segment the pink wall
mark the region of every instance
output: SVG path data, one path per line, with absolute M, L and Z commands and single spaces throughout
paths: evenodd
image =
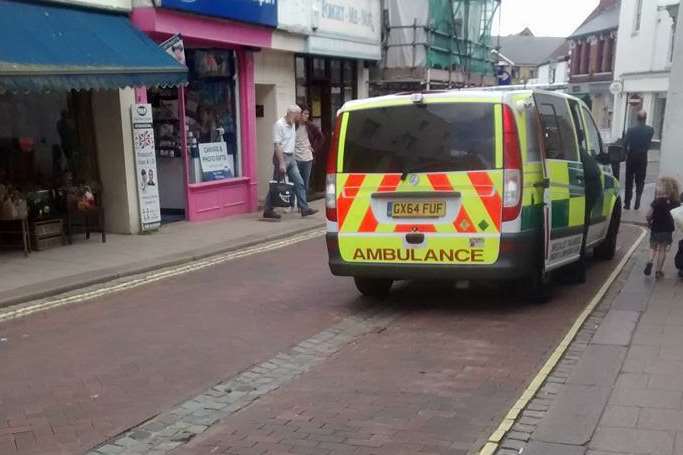
M 157 40 L 162 40 L 177 33 L 181 34 L 187 46 L 197 47 L 201 46 L 227 48 L 235 49 L 238 63 L 240 98 L 239 97 L 242 177 L 228 180 L 193 184 L 188 183 L 189 158 L 186 144 L 184 144 L 184 156 L 186 168 L 185 179 L 187 202 L 187 218 L 191 221 L 199 221 L 217 218 L 235 214 L 255 211 L 257 207 L 255 102 L 254 65 L 253 52 L 243 47 L 270 47 L 272 31 L 263 27 L 251 26 L 234 22 L 191 15 L 168 10 L 151 8 L 140 8 L 134 10 L 131 16 L 133 23 L 145 33 Z M 184 117 L 184 89 L 180 89 L 181 95 L 181 117 Z M 143 99 L 143 94 L 136 94 L 136 98 Z M 182 134 L 184 143 L 186 134 Z M 186 124 L 181 118 L 181 125 Z
M 135 8 L 131 15 L 131 19 L 138 28 L 147 34 L 158 39 L 164 39 L 177 33 L 181 34 L 185 40 L 194 44 L 221 47 L 233 47 L 245 46 L 270 48 L 272 41 L 272 30 L 264 27 L 248 25 L 236 22 L 193 15 L 170 10 L 153 8 Z

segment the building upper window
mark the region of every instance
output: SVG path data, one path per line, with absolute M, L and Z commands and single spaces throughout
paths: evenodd
M 642 15 L 643 1 L 641 0 L 636 0 L 635 11 L 634 28 L 634 32 L 638 32 L 640 30 L 641 26 Z

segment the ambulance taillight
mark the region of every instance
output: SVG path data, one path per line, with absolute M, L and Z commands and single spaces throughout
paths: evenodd
M 325 198 L 326 208 L 326 216 L 329 221 L 337 222 L 336 179 L 339 142 L 339 137 L 341 126 L 341 115 L 338 115 L 336 121 L 335 129 L 331 141 L 328 156 L 325 188 L 326 188 Z
M 523 175 L 523 166 L 518 131 L 514 114 L 510 106 L 503 104 L 503 154 L 504 176 L 503 205 L 503 210 L 502 217 L 503 221 L 510 221 L 514 220 L 519 216 L 522 205 Z

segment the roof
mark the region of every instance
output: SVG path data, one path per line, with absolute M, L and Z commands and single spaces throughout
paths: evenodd
M 549 56 L 564 43 L 566 39 L 562 37 L 541 37 L 529 36 L 512 35 L 508 36 L 493 37 L 492 41 L 495 43 L 500 39 L 500 52 L 508 58 L 513 61 L 515 65 L 531 65 L 536 66 L 546 61 Z
M 544 60 L 541 64 L 560 61 L 567 59 L 569 54 L 569 42 L 566 40 L 546 58 Z
M 187 68 L 180 64 L 145 35 L 134 27 L 126 15 L 103 13 L 89 10 L 39 4 L 0 0 L 0 42 L 5 43 L 0 48 L 0 89 L 13 91 L 61 89 L 112 89 L 133 86 L 177 85 L 187 81 Z
M 571 38 L 593 34 L 598 32 L 610 30 L 618 28 L 619 22 L 620 9 L 618 5 L 612 7 L 600 12 L 580 26 L 570 37 Z

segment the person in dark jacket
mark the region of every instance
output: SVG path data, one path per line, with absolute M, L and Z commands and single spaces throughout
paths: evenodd
M 650 227 L 650 237 L 651 257 L 644 270 L 644 274 L 648 276 L 651 274 L 653 266 L 656 261 L 656 279 L 663 277 L 663 267 L 668 252 L 673 242 L 673 232 L 676 230 L 674 220 L 671 214 L 671 210 L 680 206 L 680 192 L 678 183 L 675 179 L 667 177 L 662 177 L 658 179 L 656 189 L 655 200 L 651 203 L 651 208 L 647 216 L 647 220 Z
M 300 119 L 297 125 L 295 153 L 295 156 L 300 173 L 304 181 L 306 190 L 308 191 L 312 167 L 315 159 L 320 156 L 323 147 L 325 142 L 325 137 L 318 126 L 310 120 L 310 110 L 307 106 L 299 105 L 302 110 Z
M 633 185 L 635 180 L 636 194 L 634 209 L 639 210 L 646 177 L 648 158 L 648 153 L 654 133 L 654 129 L 646 124 L 647 118 L 647 113 L 642 111 L 637 114 L 637 125 L 628 129 L 624 138 L 623 146 L 626 153 L 626 169 L 625 198 L 624 205 L 625 209 L 630 209 L 633 192 Z

